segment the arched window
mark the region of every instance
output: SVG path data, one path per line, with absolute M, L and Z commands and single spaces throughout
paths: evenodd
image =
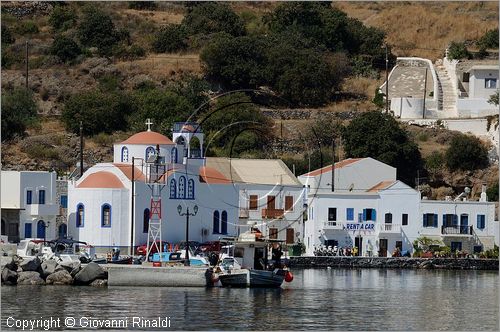
M 178 197 L 179 198 L 185 198 L 186 190 L 186 180 L 184 176 L 181 176 L 179 179 Z
M 66 238 L 67 234 L 67 225 L 65 224 L 61 224 L 59 227 L 59 232 L 58 230 L 59 236 L 59 238 Z
M 194 199 L 194 181 L 195 180 L 191 179 L 188 181 L 188 185 L 187 198 L 190 199 Z
M 45 238 L 45 232 L 46 228 L 45 225 L 46 225 L 44 221 L 43 220 L 39 220 L 37 224 L 37 238 Z
M 173 149 L 172 147 L 171 154 L 171 163 L 177 163 L 177 149 L 175 146 Z
M 121 153 L 121 161 L 124 162 L 128 162 L 129 158 L 129 152 L 127 147 L 123 147 Z
M 221 215 L 221 233 L 223 234 L 227 234 L 227 212 L 224 210 Z
M 176 181 L 175 179 L 171 179 L 170 182 L 170 197 L 171 199 L 175 199 L 176 198 L 176 194 L 177 190 Z
M 108 204 L 103 204 L 101 208 L 101 226 L 104 227 L 111 227 L 111 206 Z
M 385 223 L 392 223 L 392 213 L 386 213 L 385 216 Z
M 219 211 L 215 210 L 213 214 L 213 233 L 215 234 L 219 234 L 219 224 L 220 218 Z
M 147 162 L 151 156 L 154 156 L 155 152 L 155 151 L 154 147 L 149 147 L 146 149 L 145 156 Z
M 143 216 L 143 233 L 148 233 L 149 227 L 150 215 L 150 211 L 147 207 L 144 211 Z
M 80 204 L 77 205 L 76 220 L 76 227 L 84 227 L 84 205 L 80 203 Z

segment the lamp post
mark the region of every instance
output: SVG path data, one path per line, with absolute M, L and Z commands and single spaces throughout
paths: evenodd
M 182 216 L 186 216 L 186 255 L 184 265 L 186 266 L 190 266 L 189 255 L 189 218 L 190 216 L 194 216 L 197 214 L 198 210 L 198 206 L 196 205 L 193 207 L 194 213 L 190 213 L 189 211 L 189 207 L 187 207 L 186 212 L 182 214 L 182 206 L 178 204 L 177 210 L 179 215 Z

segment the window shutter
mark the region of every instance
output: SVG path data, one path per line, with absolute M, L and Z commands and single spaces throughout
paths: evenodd
M 366 214 L 366 209 L 363 209 L 363 217 L 362 221 L 366 221 L 366 216 L 367 212 Z
M 443 217 L 442 222 L 443 226 L 449 226 L 446 221 L 446 214 L 443 214 Z
M 373 221 L 376 221 L 376 211 L 377 210 L 373 209 L 372 208 L 373 214 L 372 213 Z
M 423 227 L 426 227 L 427 225 L 428 218 L 427 214 L 423 214 Z
M 457 226 L 458 224 L 458 217 L 455 213 L 453 216 L 453 226 Z
M 436 214 L 434 214 L 433 226 L 436 227 L 438 227 L 438 215 Z

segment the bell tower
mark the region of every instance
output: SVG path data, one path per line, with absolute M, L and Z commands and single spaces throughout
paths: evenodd
M 172 131 L 172 137 L 174 142 L 177 146 L 180 151 L 182 145 L 183 154 L 184 158 L 191 159 L 203 159 L 204 157 L 203 149 L 204 139 L 204 135 L 201 127 L 198 123 L 194 122 L 178 122 L 174 124 Z

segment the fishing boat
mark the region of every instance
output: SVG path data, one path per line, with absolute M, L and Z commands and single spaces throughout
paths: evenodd
M 82 256 L 80 253 L 76 253 L 76 246 L 82 245 L 87 246 L 87 243 L 70 239 L 63 238 L 47 241 L 47 240 L 31 238 L 21 240 L 17 247 L 17 255 L 23 258 L 30 258 L 39 257 L 45 260 L 54 259 L 60 262 L 80 261 Z
M 170 251 L 158 253 L 153 254 L 152 259 L 153 263 L 163 262 L 167 264 L 179 264 L 184 262 L 184 257 L 186 257 L 186 253 L 184 250 L 172 252 Z M 209 264 L 207 258 L 199 255 L 196 255 L 190 250 L 189 258 L 190 266 L 208 266 Z
M 276 288 L 281 287 L 283 281 L 291 282 L 294 279 L 292 273 L 285 267 L 281 265 L 281 259 L 277 258 L 275 262 L 271 265 L 268 259 L 268 253 L 270 248 L 274 247 L 276 251 L 280 241 L 265 239 L 260 236 L 260 232 L 250 231 L 242 234 L 232 245 L 228 247 L 228 251 L 222 254 L 220 261 L 216 268 L 216 274 L 223 287 L 263 287 Z

